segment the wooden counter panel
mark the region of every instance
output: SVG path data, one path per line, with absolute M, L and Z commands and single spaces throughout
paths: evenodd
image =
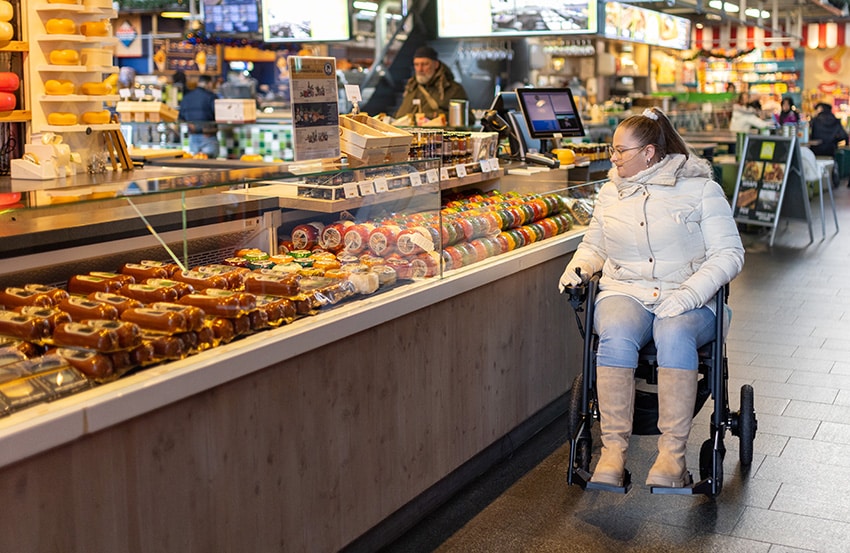
M 565 255 L 315 350 L 0 470 L 0 501 L 10 507 L 0 526 L 0 551 L 78 552 L 211 551 L 336 551 L 407 503 L 566 391 L 580 367 L 580 342 L 570 306 L 556 291 L 556 282 L 567 260 Z

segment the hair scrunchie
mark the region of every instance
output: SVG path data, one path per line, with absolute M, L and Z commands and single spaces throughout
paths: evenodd
M 658 121 L 658 115 L 655 113 L 649 108 L 648 108 L 643 111 L 642 116 L 646 117 L 654 121 Z

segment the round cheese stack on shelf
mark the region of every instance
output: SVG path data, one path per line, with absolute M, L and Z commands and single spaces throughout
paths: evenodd
M 110 90 L 110 86 L 105 83 L 97 82 L 86 82 L 81 85 L 81 90 L 83 94 L 88 95 L 104 95 L 109 94 Z
M 82 122 L 85 124 L 106 124 L 110 122 L 111 115 L 109 111 L 104 110 L 102 111 L 87 111 L 82 114 Z
M 51 79 L 45 82 L 45 92 L 49 95 L 65 95 L 74 94 L 75 89 L 74 85 L 71 81 Z
M 65 18 L 50 18 L 45 25 L 45 29 L 48 34 L 76 34 L 76 25 L 73 20 Z
M 14 9 L 11 3 L 5 0 L 0 0 L 0 21 L 4 21 L 9 22 L 14 16 Z
M 111 26 L 108 20 L 103 21 L 85 22 L 81 24 L 81 31 L 83 35 L 88 37 L 97 36 L 108 36 L 111 32 Z
M 52 65 L 77 65 L 79 62 L 79 56 L 77 50 L 67 49 L 58 49 L 56 50 L 52 50 L 49 54 L 49 60 Z
M 54 112 L 49 114 L 47 118 L 50 125 L 64 126 L 75 125 L 77 122 L 77 117 L 74 113 L 60 112 Z

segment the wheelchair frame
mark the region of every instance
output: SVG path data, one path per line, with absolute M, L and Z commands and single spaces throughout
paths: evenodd
M 716 317 L 715 339 L 699 348 L 699 371 L 702 376 L 699 386 L 708 386 L 708 392 L 715 402 L 710 427 L 711 436 L 701 446 L 699 460 L 700 480 L 691 486 L 680 488 L 650 487 L 651 494 L 704 495 L 715 497 L 721 493 L 723 481 L 723 462 L 726 451 L 724 441 L 726 429 L 740 439 L 739 458 L 741 465 L 748 466 L 752 463 L 753 443 L 757 429 L 753 388 L 748 384 L 741 386 L 740 410 L 734 413 L 730 412 L 728 398 L 728 361 L 725 354 L 724 315 L 730 288 L 726 284 L 714 297 Z M 570 468 L 567 479 L 569 485 L 576 484 L 585 489 L 598 489 L 626 494 L 631 486 L 630 472 L 626 470 L 622 487 L 590 482 L 590 468 L 592 445 L 591 427 L 594 419 L 599 420 L 598 401 L 595 388 L 596 374 L 596 349 L 599 337 L 593 332 L 593 318 L 600 276 L 597 272 L 585 285 L 566 288 L 583 341 L 582 371 L 574 380 L 569 399 Z M 648 382 L 655 384 L 657 367 L 654 344 L 651 342 L 640 351 L 635 378 L 646 378 Z M 694 415 L 702 407 L 698 396 Z M 580 314 L 583 310 L 585 314 L 583 323 Z

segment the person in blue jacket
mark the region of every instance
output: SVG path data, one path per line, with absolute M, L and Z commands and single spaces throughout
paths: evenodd
M 215 100 L 217 96 L 212 90 L 212 79 L 206 75 L 200 75 L 196 88 L 184 94 L 179 111 L 179 119 L 188 123 L 189 137 L 189 150 L 193 155 L 205 154 L 213 159 L 219 156 L 219 145 L 216 134 L 217 130 L 215 122 Z

